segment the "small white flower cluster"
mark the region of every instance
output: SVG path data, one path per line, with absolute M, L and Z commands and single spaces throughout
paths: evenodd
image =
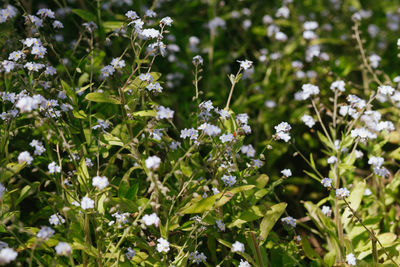
M 232 245 L 232 252 L 237 252 L 244 253 L 245 249 L 245 248 L 244 244 L 238 241 L 235 241 Z
M 0 9 L 0 23 L 3 23 L 7 21 L 12 19 L 13 18 L 17 15 L 17 10 L 14 6 L 10 5 L 6 5 L 8 6 L 4 9 Z
M 167 107 L 162 106 L 158 106 L 157 114 L 156 117 L 158 120 L 165 119 L 172 119 L 174 115 L 174 111 Z
M 289 123 L 285 122 L 281 122 L 280 124 L 274 127 L 276 131 L 275 138 L 277 140 L 284 140 L 282 141 L 288 142 L 291 138 L 289 132 L 291 129 L 291 127 Z
M 225 185 L 229 187 L 233 186 L 236 182 L 236 177 L 232 175 L 223 175 L 221 178 L 221 179 L 224 183 Z
M 51 174 L 56 173 L 60 173 L 61 171 L 61 167 L 56 164 L 56 162 L 52 161 L 54 162 L 52 162 L 49 164 L 48 165 L 49 173 Z
M 166 240 L 163 238 L 158 238 L 157 241 L 158 242 L 156 248 L 159 253 L 165 252 L 166 254 L 170 249 L 170 243 Z
M 198 251 L 196 251 L 189 254 L 189 260 L 190 260 L 194 263 L 199 264 L 205 262 L 206 262 L 207 258 L 202 251 L 200 254 Z
M 314 95 L 318 95 L 320 91 L 318 86 L 310 84 L 303 84 L 302 87 L 302 91 L 300 91 L 298 96 L 297 97 L 302 100 L 305 100 L 309 98 Z
M 339 198 L 344 198 L 348 197 L 350 193 L 348 189 L 346 188 L 339 188 L 337 189 L 336 190 L 336 196 Z
M 293 176 L 292 175 L 292 171 L 289 169 L 285 169 L 281 171 L 281 174 L 286 178 Z
M 325 177 L 325 179 L 324 177 L 321 181 L 321 183 L 324 187 L 328 188 L 332 187 L 332 181 L 334 181 L 330 178 Z
M 311 40 L 319 38 L 318 37 L 318 36 L 315 32 L 315 30 L 319 27 L 318 22 L 314 21 L 307 21 L 303 23 L 303 27 L 304 29 L 303 34 L 303 38 L 307 40 Z
M 49 219 L 49 223 L 52 225 L 56 225 L 54 226 L 60 225 L 64 223 L 65 223 L 65 219 L 60 215 L 57 213 L 52 215 L 51 215 Z
M 315 125 L 315 121 L 312 116 L 306 114 L 302 116 L 301 119 L 309 128 L 311 128 Z
M 0 250 L 0 265 L 4 265 L 8 264 L 13 261 L 17 259 L 18 254 L 15 250 L 11 248 L 5 247 Z
M 324 206 L 326 205 L 322 206 L 321 210 L 324 215 L 328 217 L 331 217 L 332 213 L 332 211 L 330 207 L 328 206 Z
M 145 162 L 146 168 L 150 170 L 157 170 L 159 168 L 161 161 L 161 159 L 159 157 L 155 156 L 151 156 L 149 157 L 145 160 Z
M 288 216 L 287 217 L 281 218 L 281 221 L 287 225 L 292 227 L 296 227 L 296 219 L 292 218 L 294 217 Z
M 147 226 L 155 225 L 157 228 L 160 222 L 160 220 L 156 213 L 153 213 L 149 215 L 147 214 L 142 217 L 142 219 L 143 223 Z
M 92 180 L 92 185 L 96 187 L 100 190 L 102 190 L 108 186 L 109 184 L 108 178 L 104 176 L 95 176 Z

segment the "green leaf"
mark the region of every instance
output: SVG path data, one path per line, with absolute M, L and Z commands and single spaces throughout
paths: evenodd
M 10 178 L 19 173 L 26 165 L 26 163 L 8 163 L 5 168 L 0 168 L 0 178 L 1 182 L 5 182 Z
M 365 190 L 366 185 L 365 181 L 361 181 L 361 182 L 354 183 L 354 188 L 351 192 L 349 197 L 348 197 L 347 201 L 352 208 L 353 210 L 357 211 L 360 206 Z M 352 214 L 349 208 L 347 207 L 346 207 L 342 217 L 342 221 L 344 228 L 346 228 L 351 220 L 352 216 L 350 215 Z
M 104 93 L 94 92 L 95 93 L 90 93 L 85 96 L 85 100 L 86 99 L 93 102 L 103 103 L 120 104 L 121 104 L 120 100 L 118 99 L 114 96 L 108 95 Z
M 303 236 L 301 240 L 302 247 L 305 254 L 309 259 L 314 260 L 321 259 L 317 252 L 312 248 L 306 236 Z
M 91 21 L 95 22 L 97 19 L 97 17 L 93 14 L 90 12 L 86 10 L 78 9 L 72 9 L 73 14 L 74 13 L 83 19 L 89 22 L 90 21 Z
M 155 117 L 157 114 L 158 113 L 154 110 L 145 110 L 141 111 L 135 112 L 131 114 L 132 116 L 143 117 Z
M 124 25 L 124 22 L 118 21 L 105 21 L 104 23 L 103 21 L 103 26 L 106 32 L 110 32 L 116 30 L 120 28 Z
M 66 93 L 68 97 L 72 100 L 74 105 L 77 105 L 78 100 L 77 97 L 76 93 L 65 81 L 61 80 L 61 84 L 63 89 Z
M 73 110 L 73 115 L 75 118 L 82 119 L 86 118 L 87 116 L 83 110 L 81 110 L 77 111 Z
M 189 202 L 180 212 L 181 213 L 186 214 L 201 213 L 208 210 L 214 209 L 223 205 L 229 201 L 236 193 L 249 190 L 255 187 L 254 185 L 247 185 L 243 186 L 237 187 L 228 191 L 219 193 L 215 195 L 205 198 L 197 198 Z
M 287 203 L 280 203 L 271 207 L 266 213 L 260 225 L 260 237 L 262 241 L 262 244 L 266 239 L 269 233 L 284 211 L 287 205 Z

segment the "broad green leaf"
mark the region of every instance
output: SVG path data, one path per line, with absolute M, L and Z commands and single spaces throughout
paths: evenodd
M 124 22 L 118 21 L 105 21 L 104 23 L 103 21 L 103 26 L 106 32 L 110 32 L 121 28 L 124 24 Z
M 68 97 L 72 100 L 74 105 L 77 105 L 78 100 L 77 97 L 76 93 L 65 81 L 61 80 L 61 84 L 63 89 L 66 93 Z
M 262 212 L 260 207 L 258 206 L 253 206 L 241 212 L 236 216 L 234 218 L 232 222 L 228 226 L 228 228 L 239 227 L 243 224 L 249 222 L 256 220 L 262 217 L 263 217 L 263 212 Z
M 95 93 L 90 93 L 85 96 L 85 100 L 86 99 L 93 102 L 103 103 L 120 104 L 121 104 L 120 100 L 115 97 L 116 96 L 111 96 L 104 93 L 94 92 Z
M 1 182 L 5 182 L 10 178 L 19 173 L 26 165 L 26 163 L 8 163 L 5 168 L 0 168 L 0 178 Z
M 219 193 L 215 195 L 205 198 L 197 198 L 189 202 L 180 212 L 181 213 L 186 214 L 201 213 L 208 210 L 214 209 L 223 205 L 229 201 L 235 194 L 240 192 L 249 190 L 255 187 L 254 185 L 246 185 L 231 189 L 228 191 Z
M 346 199 L 349 204 L 352 208 L 353 210 L 357 211 L 361 203 L 365 190 L 366 185 L 365 181 L 361 181 L 354 184 L 354 188 L 351 192 L 349 197 Z M 352 217 L 350 209 L 346 207 L 342 217 L 342 221 L 344 228 L 346 228 L 351 220 Z
M 280 203 L 271 207 L 266 213 L 260 225 L 260 237 L 262 241 L 261 243 L 265 242 L 269 233 L 284 211 L 287 205 L 287 203 Z
M 94 14 L 86 10 L 78 9 L 72 9 L 73 14 L 74 13 L 83 19 L 89 22 L 91 21 L 96 22 L 97 18 Z
M 142 111 L 134 112 L 131 114 L 132 116 L 143 117 L 155 117 L 157 114 L 158 113 L 154 110 L 144 110 Z
M 309 259 L 314 260 L 321 259 L 317 252 L 312 248 L 306 236 L 303 236 L 301 240 L 302 247 L 305 254 Z
M 83 110 L 81 110 L 77 111 L 73 110 L 73 115 L 75 118 L 82 119 L 86 118 L 87 116 Z

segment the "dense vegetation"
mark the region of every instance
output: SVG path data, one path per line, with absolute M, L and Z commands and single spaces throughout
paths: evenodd
M 1 2 L 0 10 L 0 265 L 21 266 L 266 266 L 400 266 L 400 203 L 399 192 L 400 132 L 400 77 L 396 67 L 398 63 L 400 8 L 398 1 L 347 0 L 219 1 L 215 0 L 149 1 L 115 0 L 18 0 Z

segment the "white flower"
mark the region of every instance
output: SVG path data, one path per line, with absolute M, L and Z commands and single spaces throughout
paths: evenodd
M 244 253 L 245 249 L 245 248 L 244 244 L 238 241 L 234 241 L 236 242 L 232 244 L 232 252 L 239 252 Z
M 321 184 L 325 187 L 332 187 L 332 181 L 334 181 L 330 178 L 325 177 L 325 179 L 324 177 L 321 181 Z
M 172 119 L 174 115 L 174 111 L 171 109 L 167 107 L 161 106 L 159 106 L 158 109 L 156 118 L 160 120 L 161 119 Z
M 138 18 L 139 18 L 136 12 L 131 10 L 129 11 L 125 14 L 126 17 L 132 20 L 134 20 Z
M 189 129 L 186 128 L 182 130 L 181 131 L 180 137 L 184 139 L 188 137 L 192 140 L 196 140 L 198 136 L 198 130 L 194 129 L 195 128 L 191 128 Z
M 157 228 L 160 222 L 160 220 L 156 213 L 153 213 L 149 215 L 147 214 L 142 217 L 142 221 L 143 221 L 145 225 L 149 226 L 154 225 L 155 225 Z
M 354 266 L 356 265 L 356 259 L 353 253 L 349 253 L 351 254 L 346 255 L 346 260 L 347 264 Z
M 63 24 L 61 24 L 63 23 L 57 20 L 56 20 L 54 21 L 53 21 L 52 25 L 54 29 L 60 29 L 64 28 Z
M 108 77 L 112 75 L 115 71 L 116 70 L 112 67 L 114 66 L 108 65 L 104 67 L 100 70 L 103 77 Z
M 0 199 L 2 199 L 4 195 L 7 190 L 5 186 L 1 183 L 0 184 Z
M 104 189 L 105 188 L 109 185 L 108 178 L 104 176 L 95 176 L 92 181 L 92 185 L 96 187 L 100 190 Z
M 55 250 L 57 254 L 57 255 L 68 256 L 70 253 L 71 255 L 72 250 L 71 246 L 68 243 L 64 242 L 59 242 L 57 246 L 56 245 Z
M 145 38 L 158 38 L 160 36 L 160 32 L 158 30 L 151 28 L 149 29 L 144 29 L 141 33 L 141 35 Z
M 85 196 L 85 197 L 82 198 L 80 205 L 83 210 L 94 208 L 94 200 L 90 199 L 90 198 Z
M 124 60 L 119 58 L 113 58 L 110 64 L 110 65 L 116 69 L 120 69 L 124 67 L 126 66 L 124 65 L 126 65 Z
M 281 122 L 280 124 L 274 127 L 276 131 L 276 135 L 275 136 L 277 140 L 283 140 L 286 142 L 288 142 L 291 138 L 289 134 L 290 129 L 291 131 L 291 125 L 286 122 Z
M 47 240 L 54 235 L 55 231 L 50 227 L 46 226 L 42 226 L 38 233 L 37 232 L 37 237 L 44 240 Z
M 366 188 L 364 192 L 364 196 L 368 196 L 372 195 L 372 191 L 368 188 Z
M 248 145 L 243 145 L 241 148 L 241 152 L 247 156 L 248 157 L 254 157 L 256 152 L 252 145 L 250 144 Z
M 384 163 L 384 158 L 380 157 L 371 156 L 369 159 L 368 164 L 373 165 L 375 167 L 381 167 Z
M 326 205 L 322 206 L 322 210 L 321 208 L 323 214 L 328 217 L 330 217 L 332 213 L 332 211 L 330 207 L 328 206 L 324 206 Z
M 151 83 L 146 86 L 146 89 L 154 93 L 155 92 L 161 93 L 163 89 L 161 85 L 159 85 L 161 84 L 157 82 L 155 83 Z
M 219 139 L 220 139 L 222 143 L 231 142 L 234 138 L 233 134 L 229 133 L 225 134 L 224 134 L 219 137 Z
M 296 227 L 296 219 L 292 218 L 294 217 L 289 216 L 287 217 L 285 217 L 281 219 L 282 222 L 289 226 Z
M 376 139 L 377 137 L 377 135 L 376 134 L 371 132 L 365 128 L 356 128 L 358 129 L 353 129 L 350 134 L 353 138 L 359 137 L 363 140 L 372 139 Z
M 189 254 L 189 260 L 190 260 L 194 261 L 192 262 L 198 264 L 205 262 L 207 259 L 207 258 L 202 251 L 200 254 L 198 251 L 196 251 Z
M 221 129 L 218 127 L 214 125 L 208 123 L 204 123 L 198 127 L 199 130 L 203 130 L 204 133 L 209 136 L 216 136 L 220 134 L 221 133 Z
M 16 107 L 19 108 L 21 113 L 27 112 L 31 112 L 33 110 L 38 108 L 38 106 L 40 103 L 37 98 L 36 100 L 35 98 L 29 96 L 25 96 L 25 97 L 20 98 L 16 104 Z
M 199 55 L 197 55 L 193 57 L 192 62 L 194 65 L 203 65 L 203 58 Z
M 234 185 L 236 182 L 236 177 L 232 175 L 223 175 L 221 179 L 224 183 L 226 185 L 230 187 Z
M 290 13 L 290 11 L 288 7 L 284 6 L 283 6 L 276 11 L 275 15 L 277 18 L 282 17 L 287 19 L 289 17 Z
M 26 162 L 29 166 L 32 163 L 33 159 L 28 151 L 23 151 L 25 152 L 21 152 L 18 157 L 18 162 L 21 163 Z
M 42 17 L 47 17 L 52 18 L 54 19 L 55 17 L 54 12 L 52 10 L 45 8 L 41 8 L 43 9 L 39 9 L 36 14 Z
M 340 198 L 343 198 L 348 197 L 350 192 L 349 191 L 347 188 L 339 188 L 337 189 L 336 190 L 336 196 Z
M 292 175 L 292 173 L 290 169 L 285 169 L 281 171 L 282 175 L 285 177 L 291 177 Z
M 380 60 L 381 62 L 381 57 L 375 54 L 371 54 L 373 55 L 369 56 L 369 58 L 368 58 L 371 64 L 372 68 L 377 68 L 379 65 Z
M 302 100 L 306 100 L 307 99 L 312 95 L 318 95 L 320 91 L 318 87 L 319 86 L 317 86 L 310 84 L 303 84 L 302 87 L 302 92 L 301 90 L 302 95 L 301 96 Z
M 314 21 L 307 21 L 303 23 L 303 28 L 306 30 L 313 30 L 317 29 L 319 25 L 318 26 L 318 22 Z
M 345 82 L 341 80 L 339 80 L 334 82 L 330 85 L 330 89 L 333 91 L 337 90 L 341 92 L 344 92 L 345 90 Z
M 146 168 L 150 170 L 157 170 L 159 168 L 161 161 L 161 159 L 159 157 L 155 156 L 151 156 L 149 157 L 145 160 L 145 162 Z
M 126 254 L 125 254 L 128 259 L 131 260 L 135 255 L 135 250 L 130 247 L 128 247 L 127 250 Z
M 393 95 L 395 91 L 396 90 L 392 87 L 387 85 L 382 85 L 378 87 L 378 92 L 383 95 Z
M 337 162 L 337 158 L 335 156 L 331 156 L 327 159 L 327 163 L 330 164 L 335 164 L 333 163 Z
M 225 231 L 225 224 L 221 221 L 223 220 L 217 220 L 216 222 L 217 226 L 220 230 L 221 231 Z
M 248 60 L 245 60 L 243 61 L 238 60 L 236 61 L 240 63 L 240 67 L 244 69 L 245 70 L 250 69 L 252 66 L 253 62 Z
M 17 258 L 18 253 L 11 248 L 2 248 L 0 252 L 0 265 L 4 265 L 9 263 Z
M 52 162 L 49 164 L 48 165 L 49 173 L 51 174 L 56 173 L 60 173 L 61 171 L 61 167 L 56 164 L 56 162 L 52 161 L 54 162 Z
M 315 125 L 315 121 L 312 116 L 306 114 L 302 116 L 301 119 L 309 128 L 311 128 Z
M 25 54 L 21 51 L 15 51 L 11 53 L 10 54 L 8 59 L 11 60 L 15 61 L 15 62 L 19 60 L 20 59 L 21 59 L 25 58 Z
M 171 26 L 171 25 L 173 21 L 169 16 L 165 17 L 160 20 L 160 23 L 165 25 L 167 26 Z
M 65 223 L 65 219 L 57 213 L 52 215 L 51 215 L 49 219 L 49 223 L 52 225 L 56 225 L 54 226 L 60 225 L 64 223 Z
M 157 239 L 158 244 L 157 245 L 157 251 L 161 253 L 162 252 L 168 252 L 170 249 L 169 245 L 170 245 L 168 241 L 162 238 L 158 238 L 160 239 Z
M 247 261 L 243 261 L 243 259 L 241 259 L 240 264 L 239 263 L 238 267 L 251 267 L 251 266 Z

